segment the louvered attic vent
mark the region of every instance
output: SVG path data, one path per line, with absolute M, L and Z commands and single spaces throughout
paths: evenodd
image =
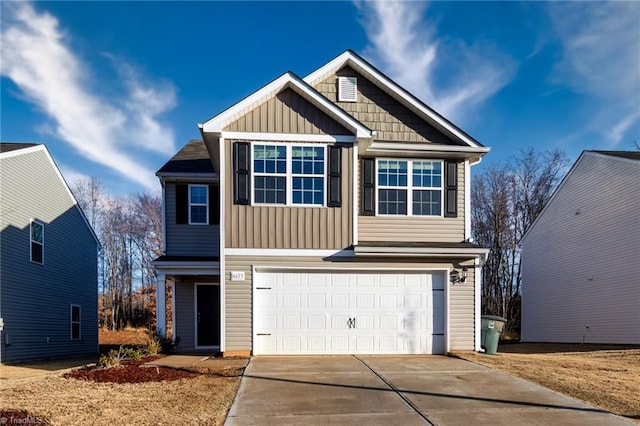
M 356 102 L 357 98 L 357 77 L 339 77 L 339 86 L 338 101 L 352 102 Z

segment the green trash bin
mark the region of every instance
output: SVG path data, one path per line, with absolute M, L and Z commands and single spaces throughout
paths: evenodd
M 484 349 L 486 354 L 496 354 L 498 346 L 499 339 L 504 326 L 507 320 L 504 318 L 498 316 L 486 315 L 481 316 L 481 347 Z

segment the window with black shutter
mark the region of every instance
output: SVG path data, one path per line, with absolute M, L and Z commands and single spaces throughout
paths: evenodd
M 341 146 L 335 145 L 329 147 L 328 159 L 329 159 L 328 173 L 327 196 L 327 207 L 341 207 L 341 194 L 342 182 L 341 178 L 342 160 L 341 162 L 342 154 Z
M 250 170 L 251 165 L 250 156 L 250 144 L 247 142 L 235 142 L 233 145 L 233 151 L 234 183 L 233 187 L 234 199 L 234 204 L 239 205 L 250 205 Z
M 444 217 L 457 217 L 457 163 L 453 161 L 446 161 L 445 166 L 445 208 Z
M 361 161 L 361 214 L 364 216 L 375 216 L 375 158 L 363 158 Z

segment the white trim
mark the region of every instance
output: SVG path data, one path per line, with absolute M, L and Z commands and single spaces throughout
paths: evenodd
M 82 329 L 81 331 L 82 323 L 82 312 L 81 305 L 77 304 L 70 304 L 70 340 L 73 341 L 81 341 L 82 339 Z M 73 339 L 73 325 L 76 321 L 73 321 L 73 308 L 76 307 L 79 309 L 79 320 L 77 321 L 78 325 L 78 332 L 79 334 L 77 339 Z
M 209 185 L 199 184 L 188 184 L 188 225 L 209 225 L 209 189 Z M 191 207 L 193 206 L 200 207 L 205 206 L 205 222 L 193 222 L 191 215 Z M 192 196 L 191 189 L 194 188 L 205 188 L 205 203 L 196 203 L 191 200 Z
M 450 286 L 452 285 L 450 279 L 450 274 L 454 267 L 448 268 L 445 274 L 445 281 L 444 285 L 445 291 L 445 304 L 444 308 L 445 312 L 445 322 L 444 326 L 445 330 L 445 354 L 449 354 L 451 345 L 450 338 L 451 335 L 450 326 L 451 323 L 450 318 L 451 311 L 450 306 Z
M 54 172 L 62 183 L 65 190 L 71 201 L 79 212 L 83 220 L 90 231 L 100 250 L 101 244 L 94 229 L 90 224 L 84 212 L 80 207 L 71 191 L 69 186 L 60 171 L 53 158 L 44 144 L 34 146 L 22 149 L 18 149 L 11 151 L 0 153 L 0 159 L 3 159 L 43 151 L 53 168 Z
M 468 241 L 471 237 L 471 207 L 470 203 L 471 195 L 471 184 L 470 165 L 468 160 L 465 160 L 464 163 L 464 227 L 464 241 Z
M 357 141 L 353 147 L 352 158 L 353 156 L 353 163 L 351 176 L 353 181 L 352 196 L 352 207 L 353 211 L 352 215 L 353 237 L 353 245 L 357 245 L 359 240 L 358 230 L 358 221 L 360 204 L 359 203 L 358 190 L 360 182 L 359 155 L 359 147 Z
M 197 317 L 198 309 L 197 298 L 198 286 L 220 286 L 220 283 L 206 282 L 193 282 L 194 288 L 194 349 L 215 349 L 220 350 L 221 345 L 212 345 L 206 346 L 198 345 L 198 324 Z M 221 315 L 220 322 L 220 339 L 222 339 L 222 317 Z M 221 299 L 219 304 L 222 304 Z M 220 310 L 221 314 L 223 312 Z
M 221 133 L 222 137 L 229 139 L 265 141 L 299 142 L 333 143 L 355 143 L 357 137 L 350 135 L 335 135 L 313 134 L 274 133 L 250 132 L 239 132 L 223 131 Z
M 220 216 L 219 237 L 220 263 L 219 261 L 220 286 L 220 302 L 221 322 L 220 351 L 224 352 L 226 348 L 226 261 L 224 257 L 225 249 L 226 227 L 225 202 L 226 204 L 226 168 L 225 145 L 225 139 L 221 136 L 218 141 L 220 160 L 219 162 L 220 174 L 223 178 L 220 183 L 219 198 L 220 196 Z
M 444 182 L 445 178 L 444 173 L 444 161 L 440 159 L 419 159 L 391 158 L 381 157 L 375 159 L 375 197 L 376 201 L 375 210 L 375 215 L 382 217 L 406 217 L 429 218 L 444 218 Z M 401 161 L 407 163 L 407 186 L 381 186 L 378 181 L 379 161 Z M 440 164 L 440 179 L 441 185 L 439 188 L 435 187 L 424 187 L 420 186 L 416 187 L 413 186 L 413 162 L 431 162 Z M 413 189 L 417 190 L 436 191 L 440 191 L 440 215 L 418 215 L 413 213 Z M 383 214 L 379 213 L 379 205 L 380 201 L 379 192 L 380 189 L 387 190 L 407 190 L 407 196 L 406 205 L 407 214 Z
M 438 126 L 445 130 L 459 140 L 472 147 L 480 147 L 480 144 L 446 119 L 385 76 L 353 52 L 348 50 L 320 68 L 305 77 L 304 81 L 311 85 L 313 85 L 330 74 L 334 73 L 347 64 L 370 80 L 382 90 L 412 110 L 419 113 Z
M 480 351 L 481 347 L 481 296 L 482 274 L 482 267 L 480 259 L 476 259 L 474 263 L 474 334 L 475 338 L 474 345 L 474 351 Z
M 325 257 L 334 256 L 347 257 L 354 256 L 354 250 L 330 250 L 308 249 L 267 249 L 245 248 L 224 248 L 224 256 L 278 256 L 291 257 L 295 256 L 304 257 Z
M 384 272 L 393 271 L 402 272 L 406 271 L 417 272 L 426 272 L 433 271 L 446 272 L 451 270 L 451 268 L 441 267 L 369 267 L 347 266 L 343 268 L 334 266 L 289 266 L 257 265 L 253 265 L 253 271 L 255 272 L 270 271 L 286 271 L 333 272 L 337 273 L 348 272 L 364 272 L 368 271 L 373 272 Z M 255 276 L 253 280 L 255 283 Z
M 199 125 L 203 132 L 210 133 L 221 133 L 225 126 L 244 115 L 272 96 L 287 88 L 291 89 L 311 103 L 333 117 L 337 121 L 355 133 L 356 137 L 372 137 L 371 130 L 366 127 L 336 105 L 331 102 L 293 73 L 287 72 L 229 108 L 203 124 Z
M 356 246 L 354 250 L 356 256 L 387 256 L 392 257 L 403 256 L 425 256 L 441 258 L 468 258 L 466 257 L 480 258 L 483 263 L 489 253 L 489 249 L 481 248 L 464 248 L 418 247 L 378 247 Z
M 41 265 L 45 265 L 45 228 L 43 223 L 35 219 L 31 219 L 29 226 L 29 246 L 30 262 Z M 33 260 L 33 253 L 32 244 L 34 243 L 41 245 L 42 249 L 42 261 L 38 262 Z M 40 225 L 41 229 L 42 242 L 35 241 L 32 237 L 33 229 L 33 223 Z
M 394 152 L 413 153 L 421 155 L 425 153 L 442 154 L 467 154 L 468 157 L 470 154 L 483 155 L 490 151 L 490 148 L 486 147 L 467 147 L 452 145 L 431 144 L 423 143 L 410 143 L 396 142 L 374 141 L 367 147 L 367 151 L 379 151 Z
M 156 271 L 156 328 L 159 333 L 162 337 L 166 337 L 166 282 L 167 274 L 160 272 Z

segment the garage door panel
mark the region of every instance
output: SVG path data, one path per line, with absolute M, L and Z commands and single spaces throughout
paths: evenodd
M 351 354 L 444 353 L 444 291 L 433 290 L 432 284 L 439 285 L 444 283 L 444 274 L 376 272 L 329 273 L 325 272 L 258 272 L 254 280 L 254 354 Z

